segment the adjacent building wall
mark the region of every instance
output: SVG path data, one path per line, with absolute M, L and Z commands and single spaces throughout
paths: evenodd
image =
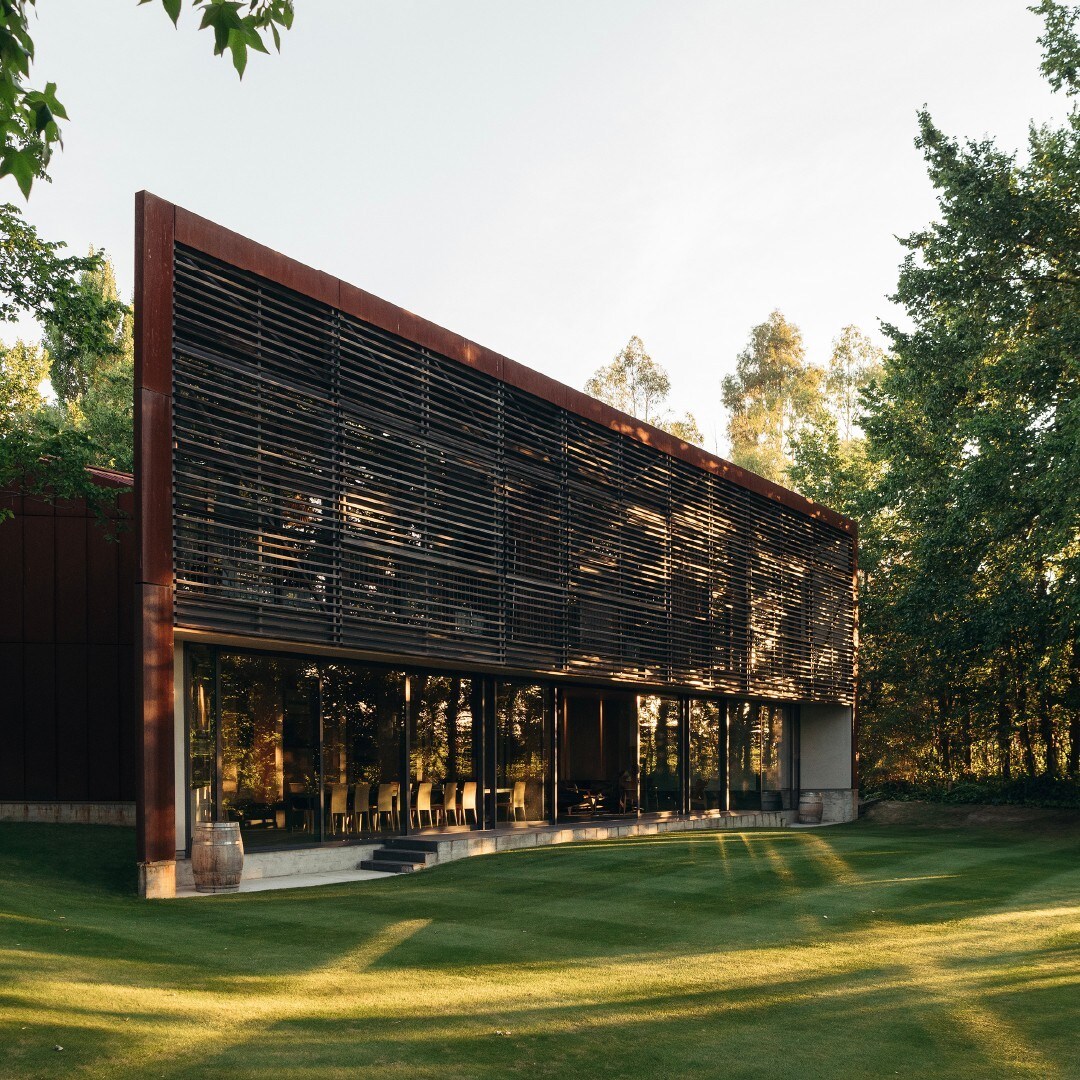
M 135 793 L 136 751 L 132 655 L 134 547 L 130 523 L 119 531 L 98 522 L 83 500 L 48 501 L 9 490 L 0 493 L 0 506 L 15 515 L 0 523 L 0 729 L 0 819 L 131 823 Z M 130 518 L 133 496 L 128 492 L 119 495 L 119 511 Z M 98 482 L 121 489 L 125 478 L 108 474 Z

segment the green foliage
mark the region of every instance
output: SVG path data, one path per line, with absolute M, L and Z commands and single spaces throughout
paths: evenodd
M 62 146 L 60 122 L 68 119 L 66 111 L 56 95 L 56 84 L 50 81 L 39 91 L 28 84 L 36 49 L 31 32 L 31 19 L 38 0 L 0 0 L 0 177 L 11 175 L 27 199 L 35 179 L 44 177 L 55 146 Z M 294 16 L 293 0 L 191 0 L 190 6 L 201 15 L 200 28 L 213 31 L 215 56 L 228 51 L 239 76 L 243 75 L 250 50 L 267 53 L 267 38 L 272 38 L 275 48 L 280 49 L 280 31 L 291 28 Z M 184 0 L 162 0 L 162 4 L 175 26 L 179 19 Z M 139 0 L 140 5 L 152 0 Z
M 63 256 L 64 243 L 44 240 L 13 204 L 0 205 L 0 321 L 14 321 L 23 313 L 29 313 L 42 322 L 49 319 L 64 320 L 66 311 L 79 304 L 78 289 L 80 275 L 94 269 L 100 261 L 100 253 L 91 252 L 87 257 Z
M 1025 777 L 1006 781 L 996 777 L 974 778 L 968 777 L 954 783 L 932 782 L 919 783 L 906 780 L 887 780 L 863 789 L 867 799 L 914 800 L 952 804 L 1013 805 L 1055 808 L 1080 809 L 1080 786 L 1076 781 L 1044 777 Z
M 864 504 L 872 535 L 864 547 L 864 758 L 869 776 L 903 775 L 920 781 L 974 774 L 1080 776 L 1080 226 L 1076 196 L 1080 173 L 1080 117 L 1075 108 L 1061 128 L 1032 127 L 1024 157 L 1002 152 L 990 139 L 963 142 L 941 133 L 927 112 L 920 113 L 918 142 L 939 200 L 940 219 L 909 237 L 895 298 L 908 314 L 909 328 L 886 327 L 894 347 L 866 395 L 867 453 L 874 471 L 870 498 Z M 1071 88 L 1075 12 L 1045 3 L 1044 67 L 1056 87 Z
M 787 483 L 792 449 L 792 441 L 801 429 L 819 418 L 824 407 L 824 374 L 821 369 L 805 363 L 805 353 L 800 330 L 776 309 L 766 321 L 752 328 L 748 345 L 738 356 L 735 374 L 725 377 L 722 383 L 722 399 L 729 416 L 728 427 L 731 460 L 739 466 L 779 483 Z
M 609 364 L 597 370 L 585 385 L 585 392 L 624 412 L 672 434 L 686 442 L 701 445 L 703 437 L 694 417 L 689 412 L 678 418 L 671 416 L 666 404 L 671 387 L 669 374 L 645 350 L 642 340 L 635 335 Z
M 99 252 L 83 258 L 62 257 L 63 244 L 42 240 L 13 206 L 0 207 L 0 252 L 13 257 L 0 260 L 0 319 L 12 321 L 23 311 L 35 315 L 47 328 L 47 342 L 59 352 L 61 362 L 55 363 L 48 350 L 21 342 L 0 351 L 0 486 L 12 485 L 46 498 L 83 498 L 102 517 L 115 508 L 116 491 L 95 484 L 85 470 L 92 465 L 131 469 L 133 454 L 133 360 L 131 311 L 118 300 L 112 267 Z M 48 375 L 61 385 L 57 402 L 50 405 L 41 392 L 41 383 Z

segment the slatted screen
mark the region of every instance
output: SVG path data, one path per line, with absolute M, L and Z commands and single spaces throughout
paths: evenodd
M 846 534 L 442 356 L 234 267 L 178 246 L 176 253 L 174 324 L 174 546 L 178 626 L 435 659 L 800 700 L 851 701 L 853 681 L 852 541 Z

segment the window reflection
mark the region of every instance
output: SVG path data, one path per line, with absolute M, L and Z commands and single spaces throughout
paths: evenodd
M 422 674 L 411 677 L 412 698 L 410 739 L 413 822 L 415 826 L 475 824 L 477 820 L 480 749 L 480 718 L 482 714 L 482 689 L 478 680 L 459 676 Z
M 689 768 L 690 808 L 693 813 L 727 809 L 726 770 L 725 761 L 726 743 L 721 704 L 712 700 L 694 699 L 689 702 Z
M 732 809 L 737 810 L 790 808 L 792 804 L 791 782 L 792 760 L 789 709 L 783 705 L 744 701 L 728 703 L 730 768 Z
M 220 657 L 221 730 L 220 819 L 239 820 L 246 844 L 257 846 L 279 842 L 310 842 L 320 840 L 318 733 L 318 672 L 314 666 L 297 660 L 223 652 Z
M 675 811 L 680 809 L 679 731 L 679 701 L 675 698 L 656 696 L 644 696 L 639 699 L 640 804 L 642 812 Z
M 549 729 L 548 694 L 543 686 L 516 682 L 499 683 L 496 700 L 496 824 L 501 825 L 544 822 L 548 819 L 547 792 Z
M 404 674 L 347 663 L 333 663 L 322 666 L 322 699 L 325 783 L 324 805 L 325 829 L 329 839 L 401 830 L 403 801 L 400 781 L 404 706 Z

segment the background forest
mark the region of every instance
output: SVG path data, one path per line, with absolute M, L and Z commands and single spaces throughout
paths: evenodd
M 1061 127 L 1032 125 L 1024 154 L 1006 154 L 991 140 L 967 141 L 948 136 L 922 111 L 917 140 L 938 198 L 938 219 L 902 241 L 907 250 L 893 299 L 905 318 L 883 328 L 891 347 L 882 351 L 856 326 L 841 328 L 825 364 L 809 362 L 798 329 L 776 310 L 756 326 L 721 387 L 731 460 L 856 518 L 860 524 L 860 743 L 863 789 L 951 790 L 954 796 L 1075 803 L 1080 774 L 1080 116 L 1075 104 Z M 0 321 L 32 313 L 42 328 L 41 342 L 18 342 L 0 350 L 0 484 L 17 479 L 35 491 L 100 500 L 110 496 L 87 480 L 85 465 L 132 468 L 131 315 L 103 252 L 77 258 L 38 236 L 14 205 L 0 206 Z M 703 441 L 694 417 L 670 415 L 670 379 L 637 337 L 585 384 L 588 391 L 691 442 Z M 1073 99 L 1080 90 L 1080 55 L 1074 10 L 1043 0 L 1043 72 L 1053 89 Z

